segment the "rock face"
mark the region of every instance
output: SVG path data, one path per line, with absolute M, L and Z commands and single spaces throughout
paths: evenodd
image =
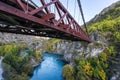
M 91 56 L 91 57 L 99 55 L 99 53 L 101 53 L 107 45 L 107 42 L 104 37 L 100 35 L 96 32 L 93 32 L 90 36 L 93 42 L 94 43 L 90 43 L 89 45 L 85 42 L 74 42 L 63 40 L 60 41 L 53 46 L 52 45 L 52 49 L 53 53 L 62 54 L 64 55 L 64 59 L 69 62 L 73 62 L 73 59 L 78 58 L 83 54 L 87 57 L 86 58 L 89 56 Z M 12 34 L 8 33 L 10 34 L 4 33 L 0 33 L 0 41 L 4 43 L 12 42 L 17 43 L 19 43 L 23 41 L 32 49 L 34 50 L 36 49 L 40 49 L 41 52 L 45 52 L 45 47 L 47 44 L 45 43 L 47 40 L 43 38 L 39 38 L 35 36 L 29 36 L 17 34 Z M 25 55 L 24 53 L 23 55 Z
M 55 51 L 55 53 L 62 54 L 63 54 L 66 61 L 70 62 L 71 61 L 73 56 L 77 53 L 80 53 L 84 52 L 84 48 L 83 50 L 81 43 L 80 45 L 80 42 L 71 42 L 65 41 L 61 41 L 57 43 L 53 46 L 53 51 Z M 78 55 L 80 54 L 76 54 Z
M 37 63 L 35 58 L 31 57 L 29 61 L 29 62 L 33 68 L 34 67 L 36 66 L 40 63 Z M 29 55 L 30 54 L 25 51 L 21 51 L 19 56 L 23 58 Z
M 43 53 L 44 51 L 44 41 L 46 40 L 48 40 L 42 37 L 32 36 L 22 35 L 18 34 L 6 33 L 1 33 L 0 31 L 0 42 L 5 43 L 5 44 L 8 43 L 12 42 L 13 43 L 22 44 L 26 44 L 24 45 L 29 47 L 29 48 L 34 50 L 39 48 L 39 50 L 40 48 Z
M 52 51 L 55 53 L 62 54 L 64 55 L 64 59 L 72 64 L 73 64 L 73 60 L 76 58 L 78 58 L 82 55 L 84 54 L 86 58 L 89 57 L 98 56 L 99 54 L 99 53 L 103 52 L 104 49 L 108 46 L 107 42 L 103 36 L 98 34 L 99 33 L 95 32 L 89 36 L 91 37 L 91 38 L 93 42 L 89 44 L 85 42 L 72 42 L 63 40 L 57 43 L 52 47 Z
M 29 61 L 32 66 L 32 67 L 36 67 L 38 64 L 33 57 L 32 59 L 31 57 L 30 61 Z
M 4 57 L 0 56 L 0 80 L 1 80 L 3 79 L 2 74 L 3 73 L 2 62 L 3 58 Z
M 119 52 L 116 58 L 112 60 L 111 61 L 111 67 L 110 65 L 111 71 L 109 72 L 111 72 L 110 76 L 112 76 L 110 80 L 120 80 L 120 52 Z

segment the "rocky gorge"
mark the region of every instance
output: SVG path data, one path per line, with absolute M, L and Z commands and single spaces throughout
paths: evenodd
M 68 62 L 72 65 L 75 65 L 74 60 L 75 58 L 79 58 L 80 56 L 84 54 L 86 58 L 89 57 L 97 56 L 106 48 L 108 44 L 104 44 L 106 43 L 105 38 L 100 35 L 96 33 L 93 33 L 91 36 L 91 37 L 93 41 L 93 43 L 90 43 L 88 46 L 88 43 L 84 42 L 75 42 L 63 40 L 49 39 L 48 40 L 43 38 L 31 36 L 20 35 L 18 34 L 14 34 L 0 33 L 1 37 L 0 40 L 2 44 L 11 43 L 17 43 L 19 46 L 19 44 L 24 42 L 25 43 L 21 46 L 27 46 L 31 49 L 36 50 L 40 50 L 41 53 L 45 52 L 49 52 L 53 53 L 62 54 L 64 57 L 63 61 L 64 60 Z M 38 63 L 36 62 L 35 61 L 33 57 L 31 60 L 30 58 L 30 63 L 31 63 L 33 67 Z M 20 55 L 21 57 L 25 57 L 27 54 L 26 52 L 22 51 Z M 56 42 L 52 44 L 51 41 Z M 96 41 L 95 39 L 96 37 Z M 49 46 L 50 45 L 52 46 Z
M 120 67 L 119 69 L 120 63 L 120 48 L 119 50 L 120 44 L 120 17 L 119 13 L 120 9 L 120 2 L 118 1 L 105 9 L 98 15 L 90 21 L 87 23 L 89 23 L 88 26 L 89 35 L 92 41 L 92 43 L 88 43 L 83 41 L 73 41 L 63 40 L 57 39 L 45 38 L 34 36 L 29 36 L 17 34 L 5 33 L 0 33 L 0 45 L 2 46 L 8 44 L 16 44 L 19 46 L 26 49 L 20 51 L 19 57 L 18 57 L 15 55 L 13 59 L 20 58 L 20 63 L 22 63 L 22 62 L 21 58 L 25 59 L 26 63 L 30 63 L 30 65 L 28 65 L 32 67 L 32 70 L 38 63 L 39 65 L 39 60 L 41 61 L 42 59 L 36 59 L 41 56 L 42 58 L 42 53 L 47 52 L 55 54 L 59 54 L 63 55 L 63 58 L 60 59 L 68 62 L 69 64 L 64 67 L 63 70 L 64 78 L 65 76 L 66 80 L 119 80 L 120 78 Z M 34 52 L 28 57 L 30 58 L 26 58 L 27 54 L 28 55 L 30 54 L 26 52 L 26 50 L 30 50 Z M 22 80 L 29 80 L 28 75 L 26 79 L 23 78 Z M 9 73 L 13 73 L 11 72 L 15 70 L 12 68 Z M 23 74 L 25 73 L 21 73 L 22 77 L 27 76 Z M 3 76 L 5 78 L 4 74 L 5 70 L 5 69 L 3 69 Z M 10 68 L 12 67 L 10 66 L 6 68 Z M 68 73 L 67 72 L 67 71 L 72 71 Z M 9 79 L 4 79 L 7 80 L 11 80 Z M 1 50 L 2 52 L 2 48 L 0 48 Z M 5 67 L 3 64 L 4 68 L 5 68 Z M 13 74 L 12 77 L 14 77 Z M 1 69 L 2 71 L 2 68 L 0 68 Z
M 41 53 L 45 52 L 49 52 L 57 54 L 61 54 L 65 57 L 62 59 L 68 62 L 72 65 L 74 66 L 77 64 L 73 61 L 76 59 L 82 56 L 84 56 L 86 59 L 90 57 L 98 57 L 100 54 L 101 53 L 109 46 L 109 42 L 105 39 L 106 38 L 96 32 L 94 32 L 90 35 L 90 39 L 91 38 L 93 42 L 88 44 L 89 43 L 83 42 L 75 42 L 63 40 L 53 39 L 48 39 L 40 38 L 32 36 L 19 35 L 13 34 L 1 33 L 1 38 L 0 38 L 1 43 L 10 43 L 8 42 L 21 43 L 23 40 L 27 46 L 30 46 L 28 47 L 34 50 L 40 50 Z M 33 59 L 31 59 L 30 62 L 32 65 L 33 66 L 34 66 L 38 63 Z M 25 52 L 21 52 L 21 57 L 25 56 L 26 54 Z M 114 80 L 114 76 L 110 79 L 113 80 Z M 116 72 L 116 74 L 120 74 L 118 73 Z M 3 36 L 4 34 L 4 37 L 2 37 Z M 118 76 L 117 77 L 118 79 Z
M 110 46 L 110 44 L 106 39 L 105 37 L 100 34 L 96 31 L 94 32 L 90 35 L 90 39 L 91 38 L 93 42 L 88 44 L 87 42 L 82 42 L 84 41 L 79 42 L 78 40 L 78 42 L 74 42 L 65 40 L 52 39 L 48 39 L 32 36 L 28 36 L 24 35 L 14 34 L 0 33 L 1 37 L 0 40 L 2 44 L 9 43 L 17 43 L 19 46 L 19 43 L 23 43 L 26 44 L 21 46 L 28 46 L 30 49 L 35 50 L 40 50 L 40 53 L 47 52 L 49 52 L 57 54 L 61 54 L 63 55 L 63 59 L 61 60 L 64 60 L 68 62 L 73 66 L 77 65 L 76 64 L 74 60 L 78 58 L 78 59 L 82 56 L 84 56 L 86 59 L 92 57 L 98 57 L 106 48 Z M 30 58 L 30 62 L 33 67 L 37 64 L 37 63 L 33 57 L 31 60 Z M 26 52 L 22 51 L 20 55 L 21 57 L 25 57 L 27 54 Z M 119 78 L 117 77 L 119 76 L 115 77 L 117 75 L 113 74 L 116 75 L 112 77 L 111 80 L 114 80 L 114 78 Z M 117 73 L 116 71 L 115 73 L 119 75 L 118 71 Z

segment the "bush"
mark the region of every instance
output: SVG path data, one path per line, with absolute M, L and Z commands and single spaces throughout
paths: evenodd
M 20 54 L 20 50 L 21 52 L 22 48 L 16 45 L 3 45 L 5 46 L 0 46 L 1 48 L 0 47 L 0 52 L 4 52 L 4 55 L 2 54 L 0 54 L 4 56 L 4 57 L 3 62 L 8 64 L 10 66 L 9 70 L 10 68 L 9 72 L 11 73 L 8 75 L 8 79 L 6 80 L 29 80 L 29 76 L 31 75 L 33 71 L 33 67 L 30 65 L 29 60 L 30 57 L 28 56 L 33 56 L 34 57 L 35 56 L 36 58 L 36 53 L 35 52 L 31 52 L 30 55 L 29 55 L 25 57 L 21 57 L 19 56 Z M 16 73 L 10 71 L 13 69 L 13 67 Z
M 70 65 L 68 64 L 64 66 L 63 69 L 63 76 L 64 76 L 66 80 L 75 80 L 74 75 L 75 77 L 75 71 L 73 67 Z
M 105 68 L 106 70 L 108 66 L 107 61 L 106 53 L 100 53 L 102 54 L 98 57 L 91 58 L 85 59 L 84 58 L 80 59 L 78 64 L 77 65 L 77 74 L 76 78 L 79 80 L 84 80 L 82 79 L 86 80 L 90 80 L 94 78 L 95 79 L 105 80 L 106 79 L 106 75 Z M 102 73 L 104 74 L 101 74 Z
M 7 80 L 29 80 L 29 77 L 24 73 L 23 73 L 20 75 L 19 75 L 15 73 L 12 73 L 8 76 Z
M 116 51 L 114 46 L 109 46 L 111 47 L 107 47 L 106 52 L 109 57 L 112 57 L 110 56 L 115 57 L 117 52 Z
M 86 63 L 83 68 L 84 72 L 89 76 L 91 77 L 93 75 L 92 68 L 90 63 L 86 61 Z
M 3 52 L 4 48 L 3 46 L 0 46 L 0 56 L 3 56 L 4 54 L 4 50 Z

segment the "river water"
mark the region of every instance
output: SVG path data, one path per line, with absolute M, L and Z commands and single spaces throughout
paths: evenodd
M 62 75 L 62 70 L 63 66 L 67 63 L 61 60 L 62 56 L 61 55 L 46 53 L 45 52 L 43 56 L 44 60 L 44 61 L 41 62 L 39 66 L 35 68 L 34 73 L 30 80 L 64 80 L 63 76 Z

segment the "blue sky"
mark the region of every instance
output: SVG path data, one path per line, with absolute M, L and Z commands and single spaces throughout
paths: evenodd
M 119 0 L 81 0 L 81 2 L 83 9 L 86 21 L 90 20 L 92 18 L 97 14 L 101 12 L 105 7 L 107 7 L 113 3 Z
M 119 0 L 81 0 L 81 2 L 84 14 L 85 20 L 88 21 L 93 18 L 96 14 L 100 13 L 105 7 L 107 7 L 113 3 Z M 72 13 L 70 14 L 74 15 L 74 10 L 73 10 L 75 5 L 73 4 L 75 4 L 75 0 L 69 0 L 69 9 L 68 10 Z M 65 5 L 66 5 L 66 1 L 68 0 L 59 0 Z M 77 9 L 76 14 L 78 15 L 80 14 L 77 14 L 78 12 L 77 13 L 78 9 Z M 78 7 L 76 4 L 77 8 L 79 8 Z M 79 16 L 74 17 L 76 18 Z M 81 21 L 80 22 L 81 24 Z
M 88 21 L 93 18 L 96 14 L 100 13 L 105 7 L 107 7 L 113 3 L 117 1 L 120 1 L 118 0 L 81 0 L 81 2 L 84 14 L 85 20 Z M 82 20 L 78 6 L 79 5 L 76 5 L 74 4 L 78 2 L 74 2 L 78 0 L 76 0 L 59 0 L 62 4 L 63 2 L 63 4 L 67 9 L 76 20 L 79 24 L 82 24 Z M 40 4 L 39 4 L 39 0 L 32 0 L 39 5 L 42 5 Z M 69 5 L 68 3 L 68 9 L 67 6 L 67 1 L 68 1 Z M 44 0 L 48 2 L 51 0 Z

